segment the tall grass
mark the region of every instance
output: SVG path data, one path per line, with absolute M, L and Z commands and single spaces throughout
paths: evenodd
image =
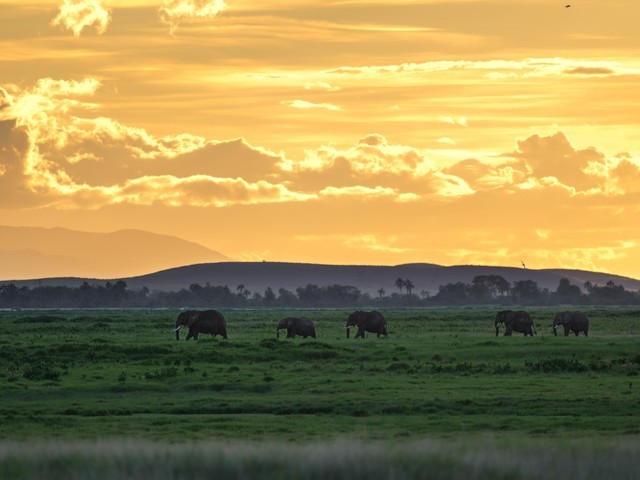
M 139 441 L 74 443 L 31 442 L 27 443 L 0 442 L 0 478 L 20 480 L 61 479 L 131 480 L 218 479 L 335 479 L 400 480 L 417 479 L 452 480 L 456 479 L 499 480 L 554 480 L 561 478 L 576 480 L 612 479 L 621 480 L 638 478 L 640 442 L 554 442 L 530 441 L 501 444 L 494 439 L 481 437 L 460 441 L 425 441 L 394 445 L 341 440 L 308 444 L 274 443 L 212 443 L 208 442 L 172 444 Z

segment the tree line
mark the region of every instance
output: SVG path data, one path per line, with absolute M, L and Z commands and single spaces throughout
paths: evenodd
M 208 307 L 242 308 L 313 307 L 398 307 L 488 305 L 640 305 L 640 292 L 629 291 L 611 281 L 603 285 L 597 285 L 587 282 L 582 287 L 572 284 L 567 278 L 561 278 L 555 291 L 540 287 L 534 280 L 517 281 L 512 284 L 499 275 L 482 275 L 474 277 L 471 283 L 458 282 L 441 285 L 435 295 L 424 290 L 414 293 L 417 289 L 411 280 L 398 278 L 393 285 L 400 291 L 389 294 L 382 288 L 373 296 L 352 286 L 340 285 L 319 286 L 310 284 L 291 290 L 267 287 L 264 292 L 251 292 L 243 284 L 236 287 L 192 284 L 187 288 L 172 292 L 150 291 L 146 286 L 136 290 L 128 289 L 125 281 L 107 282 L 103 285 L 90 285 L 87 281 L 78 287 L 58 286 L 40 286 L 32 288 L 8 283 L 0 285 L 0 308 L 165 308 Z

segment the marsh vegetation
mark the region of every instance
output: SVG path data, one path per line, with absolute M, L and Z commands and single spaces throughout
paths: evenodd
M 345 327 L 348 310 L 225 310 L 229 340 L 202 335 L 198 341 L 176 341 L 173 330 L 178 310 L 67 310 L 0 312 L 0 478 L 41 478 L 44 470 L 66 479 L 90 470 L 100 478 L 204 478 L 214 470 L 223 478 L 416 478 L 427 469 L 437 478 L 557 478 L 564 471 L 569 478 L 600 478 L 605 469 L 615 478 L 631 478 L 636 469 L 639 450 L 640 326 L 637 308 L 589 308 L 590 337 L 554 337 L 551 330 L 554 308 L 530 309 L 538 334 L 534 337 L 494 337 L 495 309 L 387 309 L 388 338 L 346 339 Z M 293 314 L 313 318 L 318 339 L 276 339 L 277 320 Z

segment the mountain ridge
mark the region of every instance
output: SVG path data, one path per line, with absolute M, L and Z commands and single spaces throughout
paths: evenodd
M 125 275 L 131 276 L 199 262 L 229 261 L 228 257 L 220 253 L 193 242 L 169 235 L 159 234 L 137 229 L 126 229 L 109 232 L 89 232 L 58 227 L 9 227 L 0 225 L 0 279 L 21 279 L 57 277 L 80 277 L 107 278 Z M 171 252 L 170 258 L 166 252 Z
M 105 278 L 71 277 L 57 277 L 12 281 L 16 285 L 34 287 L 43 285 L 76 287 L 86 281 L 90 284 L 103 284 L 108 281 L 125 280 L 129 289 L 148 288 L 153 291 L 176 291 L 196 284 L 227 285 L 233 292 L 241 285 L 253 293 L 263 294 L 266 288 L 270 287 L 276 292 L 281 288 L 292 291 L 309 284 L 324 286 L 336 284 L 353 286 L 364 292 L 375 295 L 383 288 L 387 295 L 396 291 L 395 282 L 398 278 L 411 280 L 415 287 L 413 292 L 419 294 L 424 290 L 434 295 L 441 285 L 458 282 L 469 283 L 478 275 L 500 275 L 510 282 L 533 279 L 540 287 L 555 291 L 561 278 L 567 278 L 572 283 L 582 287 L 588 281 L 595 285 L 602 285 L 610 281 L 622 285 L 628 290 L 635 291 L 640 290 L 640 280 L 619 275 L 575 269 L 528 269 L 512 267 L 475 265 L 461 265 L 445 266 L 427 263 L 413 263 L 390 266 L 378 265 L 341 265 L 265 261 L 261 262 L 228 262 L 200 263 L 170 268 L 139 276 Z

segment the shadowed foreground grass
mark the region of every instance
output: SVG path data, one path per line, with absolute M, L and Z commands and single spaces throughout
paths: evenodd
M 428 441 L 404 443 L 389 447 L 381 443 L 338 441 L 299 445 L 275 442 L 241 443 L 213 443 L 201 442 L 186 444 L 151 443 L 142 441 L 65 443 L 55 442 L 0 442 L 0 478 L 23 479 L 155 479 L 285 479 L 294 478 L 317 479 L 411 479 L 415 478 L 511 480 L 568 478 L 579 480 L 614 478 L 618 480 L 637 478 L 640 441 L 560 441 L 526 440 L 503 437 L 499 440 L 479 437 L 463 441 Z

